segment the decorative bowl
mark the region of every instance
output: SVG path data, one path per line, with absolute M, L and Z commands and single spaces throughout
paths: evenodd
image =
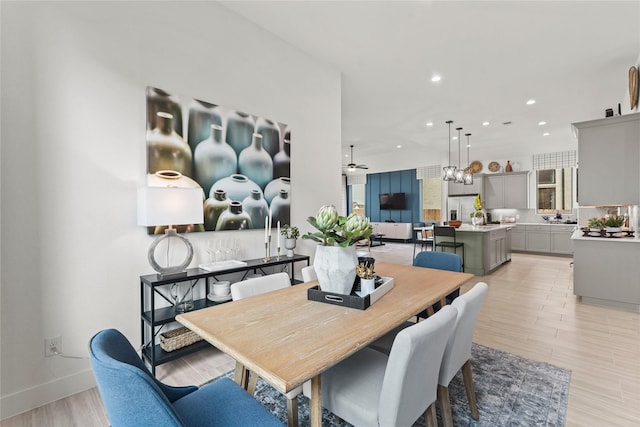
M 458 220 L 450 220 L 452 221 L 448 221 L 448 225 L 457 228 L 461 227 L 462 221 Z

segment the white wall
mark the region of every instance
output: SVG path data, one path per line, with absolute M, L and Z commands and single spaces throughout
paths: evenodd
M 136 188 L 145 182 L 145 86 L 152 85 L 180 95 L 191 96 L 287 123 L 292 127 L 292 222 L 305 232 L 310 229 L 304 220 L 323 203 L 340 204 L 341 151 L 340 146 L 340 75 L 220 6 L 209 2 L 1 2 L 2 69 L 1 212 L 1 419 L 88 388 L 94 384 L 88 361 L 43 357 L 43 338 L 61 335 L 64 353 L 87 356 L 87 341 L 98 329 L 118 327 L 136 346 L 139 342 L 139 275 L 152 272 L 145 257 L 151 239 L 136 223 Z M 248 257 L 262 256 L 261 231 L 236 233 Z M 190 234 L 197 253 L 194 265 L 200 260 L 202 244 L 212 233 Z M 299 240 L 298 252 L 313 254 L 314 246 Z

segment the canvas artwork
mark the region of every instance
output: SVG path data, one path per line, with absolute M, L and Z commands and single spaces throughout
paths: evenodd
M 146 93 L 147 105 L 147 186 L 201 187 L 204 193 L 203 208 L 205 221 L 203 226 L 191 226 L 192 231 L 211 231 L 265 229 L 265 218 L 271 217 L 272 228 L 279 222 L 283 225 L 290 223 L 290 157 L 291 135 L 287 125 L 270 119 L 226 108 L 209 102 L 168 93 L 162 89 L 147 87 Z M 162 231 L 155 228 L 149 232 L 157 233 Z

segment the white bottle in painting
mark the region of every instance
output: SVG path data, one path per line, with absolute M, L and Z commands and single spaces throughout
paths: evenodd
M 291 190 L 290 178 L 286 177 L 280 177 L 270 182 L 266 187 L 264 191 L 264 196 L 267 202 L 271 204 L 272 200 L 279 194 L 281 190 L 285 190 L 289 194 Z
M 254 133 L 251 146 L 244 149 L 240 154 L 238 164 L 239 173 L 246 176 L 264 189 L 268 183 L 272 180 L 273 174 L 273 162 L 270 156 L 262 147 L 262 135 Z
M 194 154 L 194 160 L 196 180 L 207 192 L 211 190 L 211 186 L 217 181 L 233 174 L 237 173 L 237 160 L 235 152 L 231 146 L 222 140 L 222 126 L 210 124 L 211 132 L 210 137 L 197 144 Z
M 252 227 L 255 229 L 262 229 L 265 225 L 265 217 L 267 217 L 269 213 L 268 205 L 262 194 L 259 190 L 252 190 L 251 195 L 246 197 L 242 202 L 243 211 L 249 214 L 252 222 Z

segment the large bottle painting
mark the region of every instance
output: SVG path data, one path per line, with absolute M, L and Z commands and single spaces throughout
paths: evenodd
M 281 220 L 290 218 L 290 143 L 290 130 L 288 126 L 270 119 L 225 108 L 212 103 L 168 93 L 162 89 L 147 87 L 146 93 L 147 105 L 147 186 L 201 187 L 205 196 L 203 207 L 205 221 L 203 225 L 181 225 L 193 231 L 211 231 L 257 229 L 265 228 L 264 218 L 271 214 Z M 164 227 L 150 228 L 150 233 L 160 233 Z

